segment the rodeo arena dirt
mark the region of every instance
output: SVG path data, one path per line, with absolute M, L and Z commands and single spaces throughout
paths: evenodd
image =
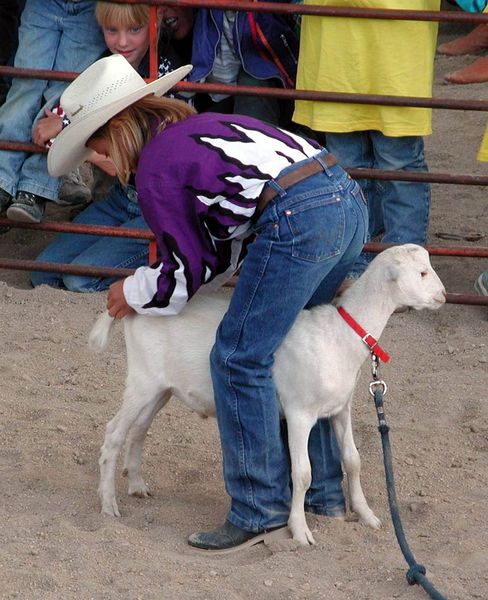
M 408 585 L 405 575 L 408 567 L 397 544 L 388 507 L 381 443 L 374 406 L 367 388 L 372 375 L 366 362 L 357 388 L 353 416 L 355 438 L 362 460 L 362 479 L 366 497 L 384 525 L 378 532 L 360 524 L 350 514 L 345 521 L 306 515 L 317 544 L 303 549 L 290 540 L 256 546 L 224 557 L 192 551 L 185 540 L 191 532 L 211 528 L 225 519 L 228 503 L 222 480 L 219 438 L 215 420 L 201 418 L 173 402 L 160 412 L 150 430 L 143 457 L 143 470 L 151 495 L 145 498 L 128 497 L 120 467 L 117 476 L 117 493 L 121 518 L 101 516 L 98 495 L 98 458 L 106 424 L 119 408 L 126 370 L 125 348 L 120 324 L 105 354 L 94 355 L 87 349 L 87 336 L 98 314 L 104 309 L 106 294 L 76 294 L 44 287 L 31 290 L 27 271 L 0 271 L 1 330 L 0 335 L 0 462 L 3 503 L 0 509 L 0 597 L 30 599 L 94 599 L 245 600 L 250 599 L 415 600 L 427 597 L 421 587 Z M 418 562 L 426 566 L 428 579 L 449 599 L 488 599 L 488 526 L 485 512 L 488 495 L 488 307 L 448 304 L 439 310 L 393 314 L 380 341 L 393 359 L 380 370 L 389 388 L 385 399 L 393 456 L 398 502 L 407 539 Z M 488 246 L 488 189 L 482 186 L 434 185 L 429 242 L 432 246 Z M 475 159 L 488 117 L 487 112 L 434 110 L 434 134 L 426 140 L 428 162 L 432 172 L 488 176 L 488 165 Z M 488 259 L 433 256 L 431 262 L 450 293 L 473 294 L 473 282 L 488 265 Z M 0 254 L 6 258 L 33 259 L 54 234 L 14 228 L 0 237 Z M 435 98 L 484 99 L 487 85 L 448 86 L 441 83 L 444 74 L 471 62 L 472 57 L 436 58 Z M 68 220 L 69 209 L 49 206 L 46 220 Z M 454 35 L 445 27 L 442 41 Z

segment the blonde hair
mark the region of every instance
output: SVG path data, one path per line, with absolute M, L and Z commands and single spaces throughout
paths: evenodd
M 168 98 L 149 95 L 129 106 L 113 117 L 93 134 L 89 141 L 96 140 L 106 140 L 108 147 L 108 153 L 115 166 L 118 178 L 122 184 L 126 185 L 131 174 L 136 172 L 139 158 L 143 148 L 152 137 L 163 130 L 167 125 L 183 120 L 196 112 L 193 108 L 183 101 Z
M 144 4 L 139 4 L 133 5 L 109 2 L 105 1 L 98 1 L 96 5 L 95 14 L 99 25 L 103 28 L 108 28 L 112 27 L 121 28 L 130 28 L 145 25 L 149 22 L 149 6 Z

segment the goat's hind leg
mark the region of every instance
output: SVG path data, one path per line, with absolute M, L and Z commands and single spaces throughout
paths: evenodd
M 369 506 L 363 492 L 360 480 L 360 475 L 361 465 L 359 453 L 354 442 L 352 429 L 351 416 L 351 402 L 339 413 L 331 418 L 332 422 L 341 453 L 342 462 L 347 476 L 351 508 L 358 516 L 360 521 L 373 528 L 378 529 L 381 527 L 381 522 L 375 515 Z
M 115 478 L 117 459 L 124 443 L 128 432 L 142 411 L 148 406 L 157 403 L 161 393 L 154 393 L 149 395 L 149 400 L 138 393 L 135 385 L 129 385 L 124 392 L 122 406 L 112 420 L 107 424 L 104 442 L 102 446 L 99 460 L 100 478 L 98 491 L 102 506 L 102 513 L 112 516 L 120 516 L 116 500 L 115 485 Z M 145 389 L 142 385 L 140 389 Z
M 142 410 L 130 429 L 127 438 L 124 462 L 123 474 L 128 477 L 128 494 L 138 497 L 146 497 L 150 495 L 146 484 L 142 476 L 141 467 L 142 454 L 145 438 L 155 416 L 163 408 L 170 398 L 170 392 L 160 396 L 156 403 L 152 402 Z
M 310 433 L 315 421 L 299 413 L 287 415 L 288 442 L 291 462 L 291 474 L 293 487 L 292 498 L 292 504 L 288 522 L 288 526 L 292 533 L 293 539 L 303 545 L 315 544 L 315 540 L 306 522 L 304 507 L 305 495 L 312 482 L 311 467 L 308 452 L 308 441 Z

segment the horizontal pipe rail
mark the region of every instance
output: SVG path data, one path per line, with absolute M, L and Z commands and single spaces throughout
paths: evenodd
M 488 247 L 477 247 L 455 246 L 443 247 L 426 245 L 425 248 L 431 256 L 448 256 L 461 257 L 484 258 L 488 258 Z M 387 248 L 394 246 L 394 244 L 388 244 L 376 242 L 369 242 L 364 245 L 364 251 L 375 253 L 379 253 Z
M 488 297 L 464 294 L 460 294 L 446 293 L 446 302 L 450 304 L 457 304 L 477 306 L 488 306 Z
M 223 0 L 145 0 L 145 3 L 160 6 L 189 7 L 196 8 L 229 10 L 249 12 L 271 12 L 277 14 L 323 16 L 350 18 L 359 18 L 389 20 L 402 20 L 440 22 L 484 23 L 488 21 L 487 14 L 446 11 L 420 11 L 401 9 L 386 9 L 341 7 L 284 3 L 275 3 Z M 141 0 L 122 0 L 123 3 L 132 4 L 139 4 Z M 121 0 L 111 0 L 117 2 Z
M 70 82 L 76 78 L 79 72 L 73 72 L 28 68 L 24 68 L 2 65 L 0 68 L 0 75 L 8 77 L 15 77 L 29 79 L 51 80 L 56 81 L 63 81 Z
M 81 276 L 99 276 L 105 278 L 124 278 L 133 274 L 135 270 L 123 268 L 117 268 L 95 267 L 88 265 L 72 265 L 61 263 L 53 263 L 21 259 L 14 259 L 0 258 L 0 269 L 16 270 L 23 271 L 55 272 L 65 274 L 73 274 Z M 463 294 L 446 294 L 446 303 L 482 306 L 488 306 L 488 297 Z
M 37 145 L 33 143 L 25 142 L 18 142 L 7 140 L 0 140 L 0 149 L 20 151 L 28 153 L 47 153 L 47 149 L 43 147 Z
M 355 179 L 387 180 L 394 181 L 417 182 L 439 184 L 454 184 L 470 186 L 488 186 L 488 176 L 462 175 L 456 175 L 444 173 L 408 171 L 352 168 L 344 169 Z M 0 149 L 25 151 L 30 153 L 47 151 L 41 147 L 31 144 L 0 140 Z
M 63 222 L 45 221 L 38 223 L 26 223 L 18 221 L 13 221 L 6 218 L 0 218 L 0 227 L 8 227 L 31 230 L 47 231 L 61 233 L 73 233 L 114 237 L 124 237 L 134 239 L 146 239 L 150 241 L 156 238 L 150 229 L 134 228 L 114 227 L 98 225 L 89 225 Z
M 488 186 L 488 176 L 460 175 L 455 175 L 443 173 L 408 171 L 369 169 L 347 168 L 345 169 L 354 179 L 365 179 L 403 181 L 444 184 L 455 184 L 475 186 Z
M 481 100 L 429 98 L 425 97 L 379 95 L 292 89 L 274 88 L 265 88 L 257 86 L 240 86 L 225 84 L 216 84 L 189 82 L 179 82 L 174 89 L 184 92 L 207 93 L 219 93 L 240 96 L 262 96 L 286 100 L 324 101 L 331 102 L 373 105 L 402 106 L 417 108 L 432 108 L 454 110 L 467 110 L 488 112 L 488 101 Z M 13 76 L 21 78 L 45 79 L 71 82 L 79 73 L 0 66 L 0 75 Z
M 45 221 L 41 223 L 27 223 L 16 221 L 12 221 L 6 218 L 0 218 L 0 227 L 7 227 L 30 230 L 38 230 L 59 233 L 74 233 L 86 235 L 94 235 L 114 237 L 125 237 L 135 239 L 146 239 L 150 242 L 155 240 L 154 234 L 148 229 L 101 226 L 50 221 Z M 488 258 L 488 247 L 446 246 L 429 246 L 425 246 L 430 255 L 437 256 L 448 256 L 482 258 Z M 367 242 L 364 247 L 365 251 L 374 253 L 378 253 L 395 245 L 375 242 Z
M 47 231 L 59 233 L 73 233 L 114 237 L 126 237 L 134 239 L 146 239 L 150 241 L 156 240 L 152 231 L 148 229 L 101 226 L 50 221 L 45 221 L 41 223 L 27 223 L 16 221 L 12 221 L 6 218 L 0 218 L 0 227 L 9 227 L 21 229 Z M 450 246 L 425 246 L 429 254 L 439 256 L 450 256 L 484 258 L 488 258 L 488 247 Z M 367 242 L 364 247 L 365 251 L 377 253 L 395 245 L 375 242 Z
M 102 278 L 107 278 L 111 277 L 120 278 L 128 277 L 134 273 L 134 269 L 120 268 L 96 267 L 89 265 L 74 265 L 63 263 L 40 262 L 33 260 L 0 258 L 0 268 L 9 270 L 32 271 L 37 271 L 79 275 L 84 276 L 98 276 Z
M 265 88 L 257 86 L 240 86 L 225 84 L 216 84 L 189 82 L 181 82 L 174 88 L 184 92 L 219 93 L 225 93 L 230 95 L 253 96 L 263 96 L 286 100 L 326 101 L 331 102 L 376 105 L 406 106 L 416 108 L 434 108 L 456 110 L 488 111 L 488 101 L 484 100 L 454 99 L 448 99 L 425 97 L 381 95 L 294 89 L 274 88 Z

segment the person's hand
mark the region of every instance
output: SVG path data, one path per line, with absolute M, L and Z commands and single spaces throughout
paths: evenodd
M 90 162 L 98 167 L 110 176 L 114 177 L 117 175 L 114 163 L 108 156 L 103 155 L 96 152 L 94 152 L 89 156 L 88 161 Z
M 123 287 L 124 280 L 120 280 L 110 285 L 107 300 L 107 309 L 111 317 L 121 319 L 135 312 L 133 308 L 128 305 L 124 296 Z
M 45 114 L 46 116 L 38 120 L 33 129 L 33 141 L 38 145 L 42 146 L 48 141 L 57 136 L 62 130 L 62 118 L 58 115 L 45 108 Z

